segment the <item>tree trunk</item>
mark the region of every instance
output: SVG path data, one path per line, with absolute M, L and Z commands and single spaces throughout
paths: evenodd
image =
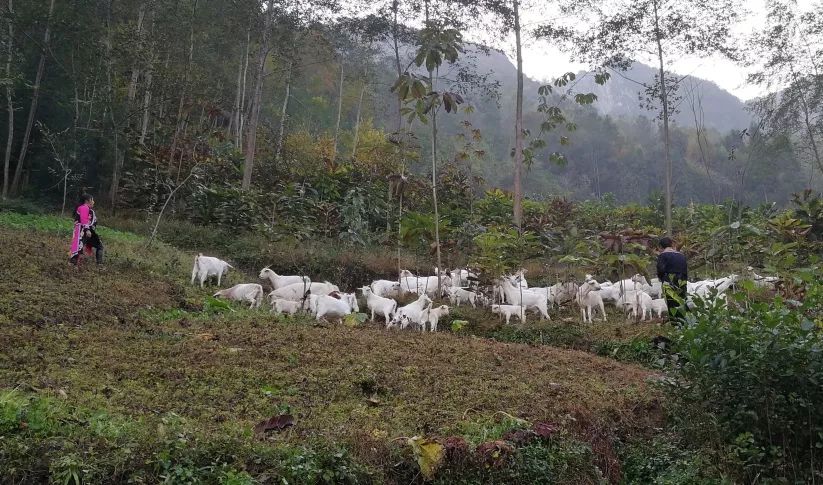
M 514 189 L 513 212 L 514 222 L 518 229 L 518 231 L 522 231 L 522 207 L 523 193 L 522 186 L 523 144 L 524 140 L 523 129 L 523 78 L 522 55 L 521 34 L 519 14 L 519 4 L 518 0 L 514 0 L 513 5 L 514 27 L 516 46 L 517 80 L 516 97 L 515 134 L 514 169 Z
M 20 188 L 19 187 L 29 143 L 31 132 L 36 114 L 38 103 L 41 83 L 45 67 L 45 63 L 49 46 L 51 31 L 51 22 L 54 9 L 55 0 L 51 0 L 50 3 L 44 37 L 42 50 L 35 78 L 31 103 L 27 122 L 15 172 L 11 191 L 16 194 Z
M 127 93 L 127 102 L 125 106 L 122 125 L 126 130 L 130 125 L 130 114 L 132 105 L 136 96 L 138 79 L 140 74 L 139 61 L 135 61 L 134 65 L 132 69 L 131 77 Z M 111 184 L 109 194 L 109 199 L 114 208 L 118 193 L 121 168 L 125 157 L 125 148 L 122 154 L 118 145 L 116 147 L 115 162 L 113 166 Z M 138 45 L 142 45 L 142 28 L 145 15 L 145 3 L 142 3 L 139 9 L 138 17 L 137 30 Z M 125 143 L 128 147 L 128 138 Z
M 339 85 L 337 115 L 332 156 L 332 161 L 336 160 L 337 156 L 337 151 L 339 139 L 340 124 L 341 120 L 343 99 L 344 68 L 344 64 L 341 56 L 340 71 L 340 80 Z
M 669 124 L 668 101 L 665 82 L 664 67 L 664 56 L 662 46 L 662 39 L 659 26 L 658 5 L 658 0 L 653 1 L 655 25 L 655 34 L 658 53 L 659 67 L 659 77 L 663 115 L 664 142 L 665 156 L 665 231 L 668 236 L 672 236 L 672 203 L 673 199 L 672 188 L 673 167 L 670 152 L 670 139 Z
M 290 99 L 290 89 L 292 68 L 292 64 L 290 60 L 285 89 L 285 94 L 281 111 L 281 115 L 278 138 L 276 146 L 275 159 L 276 163 L 280 161 L 280 159 L 284 141 L 284 130 L 286 119 L 289 97 Z
M 265 18 L 263 34 L 257 61 L 257 67 L 255 87 L 250 113 L 249 126 L 246 143 L 246 149 L 241 190 L 248 190 L 250 187 L 252 174 L 256 148 L 256 139 L 259 120 L 260 106 L 262 102 L 262 95 L 264 76 L 265 62 L 269 52 L 270 32 L 273 16 L 273 0 L 269 0 Z
M 139 78 L 140 70 L 138 61 L 135 61 L 135 64 L 132 70 L 128 93 L 127 92 L 128 103 L 126 107 L 127 113 L 136 96 L 137 84 Z M 138 16 L 137 31 L 138 45 L 142 45 L 142 27 L 145 14 L 145 3 L 142 3 L 139 9 Z M 125 122 L 128 123 L 128 118 Z
M 245 105 L 247 81 L 247 75 L 249 60 L 250 34 L 250 29 L 247 32 L 247 42 L 242 78 L 242 91 L 240 99 L 240 104 L 238 114 L 238 120 L 237 141 L 236 146 L 242 149 L 243 145 L 243 137 L 245 126 L 246 115 L 245 114 Z
M 141 129 L 140 133 L 139 142 L 140 145 L 144 145 L 147 133 L 150 110 L 150 105 L 152 97 L 153 70 L 155 59 L 155 45 L 153 39 L 148 46 L 150 50 L 146 67 L 145 88 L 143 100 Z M 150 35 L 154 33 L 154 13 L 152 10 L 151 17 L 151 33 Z
M 169 155 L 168 168 L 169 173 L 171 173 L 175 154 L 179 137 L 183 114 L 184 103 L 189 82 L 190 71 L 193 58 L 194 30 L 194 22 L 197 5 L 197 0 L 195 0 L 193 5 L 190 23 L 190 34 L 189 53 L 188 60 L 185 71 L 183 84 L 179 101 L 177 117 L 175 127 L 175 132 L 173 136 L 171 147 Z
M 364 83 L 361 88 L 356 113 L 356 118 L 354 131 L 352 151 L 351 158 L 353 161 L 356 157 L 357 147 L 359 140 L 359 131 L 361 119 L 361 113 L 363 100 L 367 85 L 364 79 Z
M 240 112 L 240 102 L 242 87 L 243 62 L 241 57 L 238 67 L 236 90 L 233 113 L 228 127 L 228 137 L 233 139 L 236 149 L 240 149 L 237 134 L 239 130 L 240 122 L 239 124 Z
M 13 15 L 13 0 L 8 0 L 8 45 L 7 58 L 5 70 L 6 84 L 6 94 L 8 117 L 8 132 L 4 163 L 2 199 L 6 199 L 9 191 L 10 163 L 13 140 L 14 126 L 13 86 L 11 79 L 11 67 L 13 56 L 14 25 L 12 17 Z
M 144 145 L 147 132 L 150 110 L 150 106 L 152 95 L 153 70 L 150 64 L 146 74 L 146 85 L 143 103 L 143 114 L 141 128 L 141 134 L 139 140 L 140 145 Z
M 702 106 L 702 97 L 699 93 L 695 93 L 696 87 L 694 87 L 690 95 L 690 104 L 693 116 L 697 141 L 702 163 L 705 169 L 707 177 L 707 182 L 711 185 L 712 199 L 715 204 L 717 203 L 717 192 L 715 184 L 711 174 L 708 158 L 705 150 L 703 146 L 703 140 L 706 139 L 705 134 L 705 124 L 704 119 L 705 115 Z M 698 109 L 700 113 L 698 116 Z M 708 139 L 706 143 L 708 146 Z
M 437 295 L 440 296 L 440 291 L 441 281 L 440 274 L 443 268 L 441 260 L 441 250 L 439 228 L 439 215 L 437 193 L 437 116 L 437 106 L 431 110 L 431 129 L 432 137 L 431 146 L 432 168 L 432 181 L 433 199 L 435 236 L 436 252 L 436 256 L 438 272 L 438 282 Z M 429 73 L 430 84 L 433 92 L 435 90 L 434 77 L 431 70 Z
M 437 126 L 437 107 L 436 105 L 431 108 L 431 151 L 433 204 L 436 252 L 437 270 L 437 292 L 436 294 L 439 298 L 441 289 L 441 273 L 443 270 L 441 259 L 441 250 L 439 230 L 439 215 L 437 193 Z M 436 88 L 434 72 L 429 69 L 430 92 L 436 92 Z M 425 26 L 429 28 L 429 5 L 428 0 L 425 3 Z
M 398 30 L 399 28 L 398 20 L 399 0 L 393 0 L 392 4 L 393 20 L 392 28 L 393 38 L 393 46 L 395 57 L 395 64 L 398 78 L 403 74 L 400 59 L 398 38 L 399 34 Z M 399 134 L 402 130 L 403 126 L 402 105 L 402 100 L 397 96 L 397 111 L 398 123 L 397 128 Z

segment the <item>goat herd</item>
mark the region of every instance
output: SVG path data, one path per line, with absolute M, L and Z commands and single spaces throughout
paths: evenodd
M 513 315 L 525 323 L 527 310 L 537 313 L 544 319 L 550 319 L 549 309 L 573 301 L 579 306 L 583 322 L 591 323 L 594 310 L 599 309 L 602 319 L 606 321 L 604 302 L 611 303 L 636 319 L 644 320 L 654 312 L 659 319 L 668 311 L 661 283 L 656 279 L 648 280 L 639 274 L 615 283 L 609 281 L 599 282 L 587 274 L 584 283 L 563 282 L 547 287 L 529 287 L 523 269 L 512 275 L 501 276 L 491 287 L 479 288 L 477 276 L 464 268 L 431 276 L 417 276 L 406 270 L 401 271 L 399 280 L 377 280 L 360 289 L 373 321 L 376 313 L 384 318 L 387 328 L 416 326 L 423 330 L 436 331 L 440 318 L 449 314 L 449 305 L 433 306 L 433 298 L 448 297 L 451 305 L 467 304 L 486 307 L 509 323 Z M 273 313 L 293 315 L 302 311 L 311 313 L 318 320 L 341 319 L 347 315 L 360 312 L 357 296 L 353 293 L 342 293 L 337 285 L 327 282 L 312 282 L 308 276 L 280 276 L 268 267 L 260 270 L 259 279 L 268 281 L 273 289 L 268 295 Z M 688 305 L 695 298 L 724 299 L 724 292 L 741 278 L 733 274 L 719 279 L 687 283 Z M 199 281 L 201 288 L 207 279 L 216 276 L 218 287 L 231 265 L 220 259 L 199 254 L 194 261 L 191 282 Z M 262 285 L 255 283 L 244 283 L 216 292 L 213 296 L 249 303 L 251 308 L 260 308 L 265 297 Z M 774 287 L 777 277 L 762 277 L 755 274 L 752 280 L 759 287 Z M 419 298 L 400 308 L 395 298 L 408 294 L 417 294 Z

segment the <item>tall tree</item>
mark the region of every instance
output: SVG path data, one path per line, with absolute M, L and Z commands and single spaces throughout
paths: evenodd
M 20 182 L 27 153 L 31 133 L 35 120 L 39 99 L 41 84 L 45 70 L 46 60 L 48 53 L 51 34 L 51 26 L 55 3 L 55 0 L 50 0 L 43 40 L 41 47 L 41 52 L 33 87 L 32 98 L 22 143 L 12 184 L 11 191 L 16 193 L 20 188 Z
M 247 191 L 250 187 L 256 152 L 257 131 L 260 117 L 263 89 L 265 64 L 270 50 L 271 31 L 274 15 L 274 0 L 268 0 L 264 18 L 261 42 L 258 48 L 255 76 L 255 86 L 250 108 L 250 113 L 246 139 L 245 159 L 243 168 L 242 189 Z
M 437 114 L 441 106 L 448 112 L 456 111 L 458 105 L 464 101 L 459 94 L 444 90 L 442 92 L 437 90 L 439 71 L 444 62 L 455 63 L 462 49 L 462 35 L 458 30 L 449 27 L 441 21 L 432 19 L 428 1 L 424 4 L 425 12 L 425 26 L 420 32 L 419 46 L 413 63 L 419 67 L 424 67 L 429 76 L 423 78 L 407 71 L 399 78 L 392 89 L 397 91 L 399 97 L 406 102 L 414 101 L 414 107 L 404 109 L 403 113 L 409 115 L 408 123 L 416 119 L 431 126 L 430 137 L 432 180 L 432 194 L 434 217 L 435 246 L 438 272 L 438 294 L 440 283 L 440 273 L 443 269 L 441 256 L 440 235 L 440 224 L 437 194 L 437 169 L 438 147 Z
M 5 69 L 6 96 L 8 117 L 7 138 L 7 142 L 5 152 L 3 177 L 2 198 L 6 199 L 9 193 L 10 177 L 10 163 L 12 150 L 14 130 L 14 110 L 13 99 L 14 83 L 12 77 L 12 63 L 14 51 L 14 16 L 13 0 L 8 0 L 8 7 L 6 13 L 8 26 L 7 29 L 7 53 Z
M 588 11 L 593 15 L 580 24 L 592 23 L 593 27 L 576 38 L 576 48 L 585 60 L 622 72 L 631 67 L 633 61 L 654 59 L 658 72 L 654 85 L 643 85 L 646 96 L 656 101 L 662 123 L 665 171 L 664 189 L 665 193 L 665 226 L 667 234 L 672 234 L 673 174 L 670 135 L 670 117 L 673 104 L 673 93 L 682 79 L 667 73 L 666 66 L 673 59 L 694 54 L 712 55 L 719 54 L 733 59 L 738 57 L 731 28 L 742 12 L 740 0 L 619 0 L 609 3 L 592 0 L 577 1 L 565 7 L 566 13 L 585 16 Z
M 518 229 L 522 231 L 522 208 L 523 192 L 521 179 L 523 166 L 523 149 L 524 139 L 523 116 L 523 66 L 519 1 L 513 0 L 512 6 L 513 28 L 515 36 L 516 48 L 516 68 L 517 66 L 515 129 L 514 170 L 514 189 L 513 212 L 514 222 Z

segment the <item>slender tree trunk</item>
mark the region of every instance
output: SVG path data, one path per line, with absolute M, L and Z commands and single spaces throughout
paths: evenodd
M 353 161 L 356 157 L 357 148 L 359 140 L 359 132 L 361 120 L 361 113 L 364 95 L 366 90 L 367 84 L 364 79 L 364 82 L 360 92 L 356 113 L 356 117 L 351 158 Z
M 436 250 L 437 270 L 437 296 L 440 297 L 441 285 L 441 273 L 443 269 L 441 258 L 441 250 L 439 228 L 439 214 L 437 194 L 437 106 L 434 106 L 431 111 L 431 152 L 432 174 L 432 185 Z M 430 91 L 436 92 L 436 82 L 433 70 L 429 70 Z M 429 2 L 425 1 L 425 25 L 429 28 Z
M 285 94 L 281 110 L 281 114 L 278 138 L 276 146 L 275 159 L 276 163 L 280 161 L 281 153 L 283 148 L 284 138 L 284 131 L 286 120 L 289 98 L 290 100 L 290 90 L 292 70 L 292 63 L 290 60 L 285 89 Z
M 399 42 L 398 38 L 399 34 L 398 13 L 399 9 L 399 0 L 393 0 L 392 4 L 393 20 L 392 28 L 393 38 L 393 46 L 395 57 L 395 64 L 398 78 L 403 74 L 401 65 L 399 49 Z M 403 128 L 402 101 L 398 95 L 397 100 L 397 129 L 399 134 Z
M 709 162 L 703 144 L 705 137 L 705 133 L 704 112 L 702 106 L 702 98 L 699 93 L 695 94 L 695 88 L 693 88 L 690 97 L 690 104 L 693 116 L 697 141 L 702 163 L 705 169 L 707 177 L 707 182 L 711 185 L 712 199 L 715 204 L 717 203 L 717 193 L 715 184 L 710 171 Z M 698 116 L 698 109 L 700 113 Z
M 152 95 L 153 71 L 151 64 L 146 71 L 146 85 L 143 103 L 143 114 L 141 128 L 141 132 L 139 140 L 140 145 L 144 145 L 147 133 L 148 123 L 149 122 L 150 106 Z
M 437 106 L 431 110 L 431 128 L 432 137 L 431 146 L 432 168 L 432 181 L 433 199 L 434 217 L 436 252 L 436 256 L 438 271 L 438 282 L 437 295 L 440 295 L 441 280 L 440 275 L 443 268 L 441 260 L 441 249 L 439 229 L 439 216 L 437 192 L 437 123 Z M 429 72 L 430 83 L 433 92 L 435 89 L 435 80 L 432 71 Z
M 259 120 L 260 106 L 262 102 L 262 95 L 264 76 L 265 62 L 269 52 L 270 34 L 273 16 L 273 0 L 269 0 L 265 17 L 263 34 L 257 61 L 255 89 L 250 112 L 249 126 L 246 143 L 246 149 L 241 190 L 248 190 L 250 187 L 255 156 L 257 131 Z
M 228 135 L 234 142 L 235 148 L 240 149 L 238 142 L 238 138 L 237 134 L 239 130 L 240 124 L 239 120 L 240 116 L 240 102 L 242 87 L 243 61 L 241 57 L 238 67 L 236 90 L 236 94 L 235 98 L 234 107 L 231 119 L 229 123 L 228 131 Z
M 6 83 L 6 94 L 8 117 L 8 126 L 7 143 L 5 153 L 3 178 L 2 199 L 6 199 L 8 195 L 10 178 L 10 163 L 13 140 L 14 127 L 13 84 L 11 80 L 11 67 L 13 56 L 14 24 L 13 21 L 13 0 L 8 0 L 8 37 L 7 41 L 8 45 L 5 73 Z
M 513 5 L 514 27 L 516 46 L 517 80 L 516 95 L 515 130 L 514 171 L 514 189 L 513 212 L 514 222 L 520 232 L 522 230 L 522 203 L 523 197 L 522 182 L 523 150 L 524 135 L 523 134 L 523 78 L 522 55 L 521 34 L 519 14 L 519 4 L 518 0 L 514 0 Z
M 197 6 L 197 0 L 195 0 L 192 9 L 190 24 L 190 33 L 189 54 L 179 101 L 177 116 L 175 127 L 175 132 L 173 136 L 169 157 L 168 170 L 171 174 L 175 154 L 177 147 L 182 122 L 184 103 L 189 82 L 190 72 L 193 58 L 194 38 L 194 23 Z
M 144 146 L 147 133 L 150 110 L 150 105 L 152 97 L 153 73 L 155 58 L 155 44 L 153 40 L 149 44 L 149 54 L 146 69 L 144 98 L 143 96 L 142 117 L 139 144 Z M 151 13 L 151 36 L 154 32 L 154 10 Z
M 136 61 L 132 69 L 131 77 L 127 95 L 128 103 L 126 107 L 127 113 L 136 96 L 137 86 L 140 73 L 140 69 L 139 62 Z M 142 28 L 145 15 L 146 4 L 142 3 L 139 9 L 138 16 L 137 31 L 138 45 L 142 45 Z
M 344 64 L 341 56 L 340 71 L 340 78 L 338 96 L 338 101 L 336 125 L 335 130 L 333 150 L 332 155 L 332 161 L 336 160 L 337 156 L 337 151 L 339 139 L 340 125 L 342 112 L 343 96 L 344 70 Z
M 140 73 L 139 62 L 135 61 L 132 71 L 129 85 L 127 93 L 127 102 L 125 106 L 122 125 L 126 130 L 130 125 L 130 115 L 132 105 L 136 96 L 138 82 Z M 120 146 L 115 146 L 116 153 L 115 158 L 115 162 L 113 166 L 111 184 L 109 194 L 109 199 L 114 208 L 118 193 L 120 177 L 120 173 L 125 156 L 125 148 L 121 154 Z M 137 31 L 138 44 L 142 46 L 142 30 L 146 4 L 145 2 L 140 5 L 138 16 Z M 128 147 L 128 139 L 126 139 L 126 144 Z
M 38 103 L 41 83 L 45 68 L 45 64 L 50 41 L 51 29 L 51 24 L 54 8 L 55 0 L 51 0 L 50 2 L 41 55 L 36 73 L 31 103 L 27 122 L 15 172 L 11 190 L 14 194 L 20 190 L 20 182 L 27 153 L 30 137 L 36 114 Z
M 245 111 L 245 105 L 247 81 L 247 75 L 249 60 L 250 34 L 250 29 L 247 32 L 247 40 L 242 79 L 242 91 L 240 99 L 240 104 L 238 112 L 238 120 L 237 141 L 236 146 L 242 150 L 246 116 Z
M 665 156 L 665 229 L 667 235 L 672 236 L 672 205 L 673 201 L 672 184 L 673 170 L 670 152 L 670 142 L 668 100 L 665 81 L 664 66 L 664 56 L 662 46 L 662 36 L 659 25 L 658 0 L 653 0 L 653 4 L 655 24 L 655 34 L 658 54 L 659 66 L 659 78 L 663 115 L 664 142 Z

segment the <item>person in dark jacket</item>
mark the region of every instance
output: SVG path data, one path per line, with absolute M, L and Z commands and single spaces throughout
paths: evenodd
M 668 237 L 662 237 L 659 242 L 661 251 L 658 255 L 657 262 L 657 274 L 663 286 L 663 290 L 670 315 L 675 319 L 682 318 L 685 314 L 686 308 L 687 286 L 688 274 L 687 261 L 685 255 L 674 249 L 672 240 Z

